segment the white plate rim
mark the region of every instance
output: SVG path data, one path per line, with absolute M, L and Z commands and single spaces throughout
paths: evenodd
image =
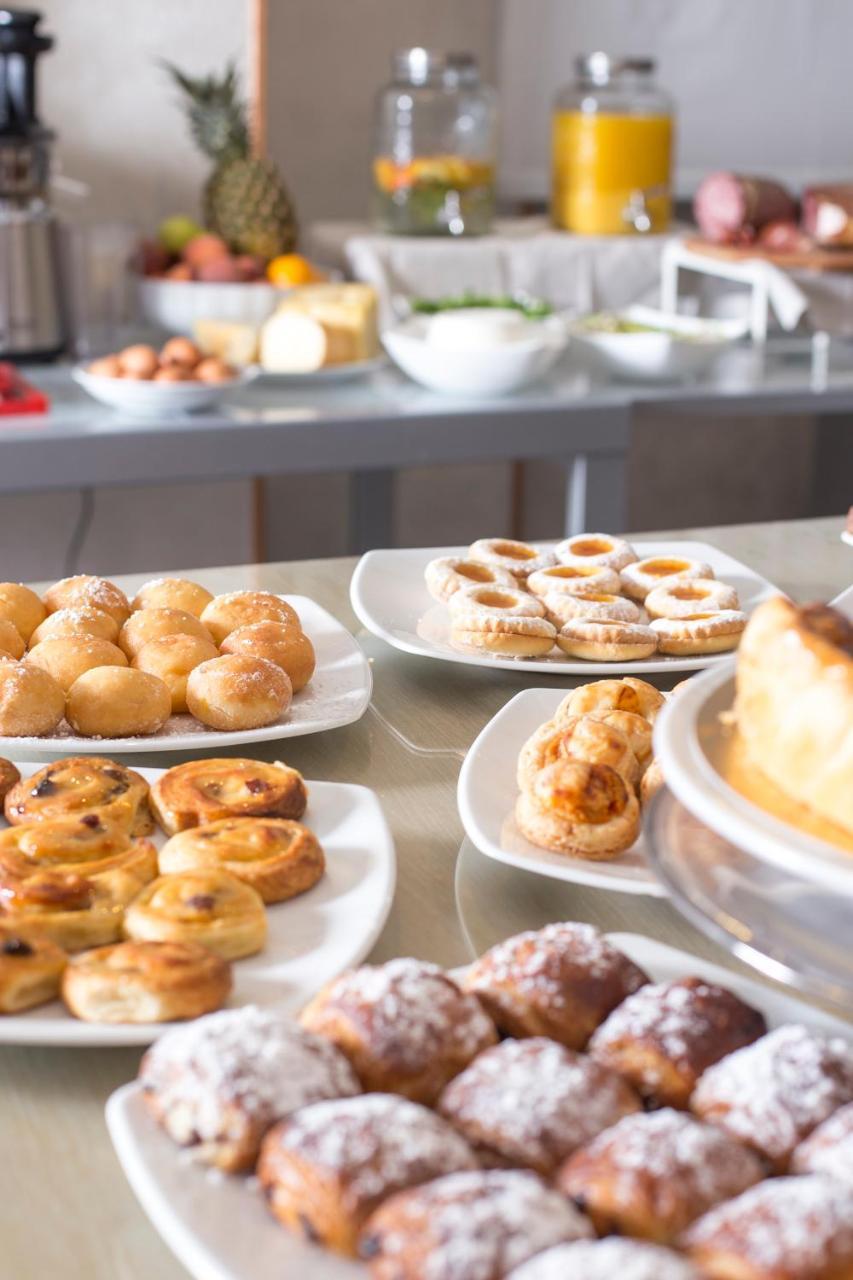
M 423 580 L 423 569 L 430 559 L 447 556 L 465 556 L 467 547 L 453 546 L 429 548 L 382 548 L 369 551 L 358 560 L 350 584 L 350 603 L 359 620 L 368 631 L 400 651 L 423 657 L 465 665 L 512 671 L 531 671 L 556 677 L 565 676 L 632 674 L 665 674 L 699 670 L 720 665 L 728 660 L 729 654 L 696 655 L 691 657 L 654 657 L 631 662 L 596 662 L 580 660 L 536 659 L 517 659 L 447 651 L 427 640 L 409 641 L 390 628 L 368 603 L 367 593 L 379 558 L 399 555 L 416 556 L 422 563 L 411 570 Z M 724 575 L 735 572 L 754 580 L 759 597 L 781 593 L 777 587 L 744 563 L 707 543 L 689 540 L 645 540 L 641 538 L 631 541 L 641 558 L 651 555 L 671 554 L 698 559 L 712 558 L 727 565 L 720 572 Z M 438 604 L 428 594 L 424 585 L 424 611 Z M 556 539 L 535 543 L 545 548 L 554 548 Z
M 655 875 L 651 865 L 647 869 L 647 877 L 620 876 L 618 859 L 603 863 L 592 860 L 566 856 L 563 863 L 555 864 L 545 860 L 547 852 L 530 845 L 530 854 L 518 854 L 495 843 L 483 829 L 472 796 L 473 776 L 480 767 L 480 754 L 488 740 L 501 733 L 504 721 L 511 720 L 520 704 L 544 696 L 553 699 L 555 707 L 565 695 L 562 689 L 534 687 L 518 692 L 499 709 L 483 728 L 468 750 L 460 771 L 457 786 L 457 806 L 466 835 L 477 850 L 486 857 L 529 873 L 609 891 L 662 898 L 669 896 L 666 887 Z M 523 742 L 512 748 L 519 752 Z M 613 868 L 605 873 L 602 867 Z

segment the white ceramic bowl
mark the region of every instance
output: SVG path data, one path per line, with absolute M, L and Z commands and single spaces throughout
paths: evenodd
M 245 323 L 259 327 L 272 313 L 286 290 L 263 281 L 244 283 L 217 283 L 197 281 L 177 281 L 165 279 L 136 277 L 140 312 L 145 321 L 169 333 L 192 336 L 194 323 L 203 319 Z
M 255 377 L 257 371 L 253 368 L 243 371 L 229 381 L 216 383 L 192 382 L 160 382 L 109 377 L 91 374 L 85 365 L 76 365 L 72 371 L 72 377 L 90 396 L 117 411 L 134 417 L 168 419 L 212 406 Z
M 710 319 L 685 316 L 637 305 L 610 313 L 616 318 L 659 327 L 663 332 L 614 333 L 596 332 L 585 328 L 582 321 L 571 325 L 571 333 L 578 349 L 595 365 L 618 377 L 638 381 L 672 381 L 693 375 L 705 369 L 728 347 L 748 332 L 748 321 L 744 319 Z
M 547 371 L 566 347 L 568 336 L 564 320 L 556 316 L 525 322 L 530 326 L 531 338 L 499 342 L 489 347 L 461 346 L 456 349 L 449 345 L 431 343 L 429 336 L 429 326 L 433 317 L 416 315 L 383 333 L 382 338 L 386 350 L 403 372 L 422 385 L 436 391 L 463 396 L 497 396 L 507 394 L 535 380 Z

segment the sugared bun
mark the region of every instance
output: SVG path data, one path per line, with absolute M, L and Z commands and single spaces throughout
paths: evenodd
M 19 583 L 6 582 L 0 584 L 0 618 L 12 622 L 24 640 L 28 641 L 33 631 L 44 619 L 47 613 L 46 607 L 34 591 Z
M 199 584 L 187 579 L 164 577 L 150 580 L 141 587 L 134 598 L 131 607 L 134 612 L 142 609 L 157 608 L 165 608 L 180 609 L 199 617 L 205 608 L 214 598 L 211 592 Z
M 16 626 L 10 621 L 0 618 L 0 651 L 15 659 L 21 659 L 25 650 L 25 643 Z
M 294 693 L 298 692 L 311 680 L 315 667 L 315 652 L 310 639 L 301 631 L 289 625 L 271 621 L 264 621 L 241 627 L 229 634 L 223 641 L 221 646 L 223 653 L 240 653 L 267 659 L 283 669 L 290 678 Z
M 281 668 L 268 660 L 243 654 L 227 654 L 202 663 L 191 672 L 187 680 L 186 699 L 189 712 L 203 723 L 215 729 L 226 731 L 250 729 L 267 725 L 281 718 L 289 708 L 292 697 L 292 687 L 289 678 Z
M 218 596 L 207 605 L 201 616 L 201 620 L 210 631 L 215 642 L 220 645 L 229 634 L 238 628 L 264 621 L 272 621 L 299 627 L 299 619 L 295 610 L 277 595 L 262 591 L 240 591 Z
M 70 608 L 63 608 L 48 616 L 35 630 L 30 638 L 30 647 L 34 647 L 45 640 L 61 636 L 86 636 L 97 637 L 115 644 L 120 629 L 116 619 L 102 610 L 84 606 Z
M 130 608 L 124 593 L 114 584 L 108 580 L 90 575 L 77 575 L 62 580 L 53 585 L 45 594 L 44 603 L 48 613 L 53 613 L 63 608 L 88 607 L 98 609 L 109 614 L 113 617 L 119 626 L 123 625 L 130 613 Z
M 62 720 L 65 709 L 65 697 L 62 689 L 49 673 L 36 666 L 32 666 L 3 658 L 0 662 L 0 734 L 11 737 L 42 736 L 51 733 Z
M 76 732 L 87 737 L 128 737 L 156 733 L 162 728 L 171 713 L 171 695 L 166 683 L 147 672 L 126 667 L 98 667 L 84 673 L 74 682 L 68 693 L 66 713 L 69 723 Z
M 698 1273 L 688 1261 L 669 1249 L 639 1241 L 611 1238 L 603 1240 L 577 1242 L 557 1246 L 540 1254 L 509 1274 L 507 1280 L 639 1280 L 700 1280 Z
M 53 677 L 66 694 L 74 682 L 85 672 L 97 667 L 127 666 L 126 656 L 117 646 L 106 640 L 91 636 L 55 636 L 42 641 L 27 653 L 24 660 L 26 665 L 41 668 Z
M 183 634 L 196 636 L 209 641 L 211 637 L 207 629 L 195 615 L 184 610 L 168 607 L 157 607 L 140 610 L 132 614 L 121 630 L 118 641 L 120 647 L 130 660 L 135 658 L 142 648 L 153 640 L 169 635 Z
M 133 659 L 132 666 L 158 677 L 168 686 L 172 701 L 172 714 L 181 714 L 187 712 L 186 690 L 188 675 L 200 664 L 217 656 L 217 649 L 211 640 L 199 636 L 179 633 L 164 635 L 145 644 Z

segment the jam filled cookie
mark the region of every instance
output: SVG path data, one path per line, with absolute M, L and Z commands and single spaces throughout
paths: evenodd
M 639 805 L 633 789 L 615 769 L 605 764 L 591 764 L 572 759 L 565 759 L 547 766 L 536 774 L 529 788 L 523 789 L 516 802 L 515 819 L 520 832 L 535 845 L 555 852 L 598 860 L 609 860 L 632 846 L 639 833 L 640 818 Z
M 508 1275 L 506 1280 L 615 1280 L 618 1276 L 628 1280 L 700 1280 L 699 1274 L 687 1260 L 669 1249 L 639 1241 L 611 1238 L 597 1241 L 583 1241 L 554 1247 L 538 1255 Z
M 154 830 L 148 806 L 149 787 L 141 775 L 109 759 L 95 756 L 69 757 L 50 763 L 16 785 L 7 794 L 4 807 L 7 820 L 13 825 L 77 816 L 94 812 L 105 819 L 116 823 L 132 834 L 145 835 Z
M 554 565 L 535 572 L 526 580 L 529 590 L 538 596 L 543 597 L 552 594 L 566 594 L 575 596 L 598 595 L 602 593 L 618 595 L 620 591 L 620 577 L 614 570 L 604 567 L 589 565 Z
M 815 1129 L 809 1137 L 796 1148 L 791 1163 L 791 1170 L 795 1173 L 813 1173 L 824 1174 L 853 1183 L 853 1101 L 837 1111 Z
M 270 621 L 264 621 L 241 627 L 232 632 L 222 641 L 222 654 L 242 654 L 271 661 L 283 670 L 290 679 L 293 693 L 297 693 L 307 685 L 314 673 L 316 662 L 315 650 L 311 641 L 301 630 L 288 624 Z
M 542 598 L 547 618 L 559 629 L 567 623 L 582 619 L 633 623 L 640 621 L 641 615 L 639 607 L 631 601 L 616 594 L 601 592 L 596 592 L 589 595 L 578 595 L 561 592 L 548 591 Z
M 714 579 L 715 575 L 711 565 L 691 558 L 656 556 L 630 563 L 621 572 L 621 583 L 623 593 L 636 600 L 643 601 L 652 590 L 664 583 L 668 586 L 673 586 L 677 582 L 692 579 Z
M 738 645 L 747 623 L 747 614 L 736 610 L 725 610 L 714 613 L 694 613 L 677 618 L 659 618 L 651 623 L 651 628 L 657 638 L 658 648 L 661 653 L 676 656 L 688 656 L 730 651 Z
M 129 660 L 135 658 L 148 643 L 166 636 L 177 634 L 195 636 L 212 644 L 212 637 L 207 629 L 196 616 L 182 609 L 161 607 L 143 609 L 132 614 L 121 630 L 117 643 Z
M 4 758 L 0 757 L 0 805 L 4 801 L 5 797 L 8 793 L 20 780 L 20 772 L 13 762 Z
M 477 560 L 454 557 L 441 557 L 428 562 L 425 571 L 425 582 L 430 595 L 438 601 L 445 603 L 460 589 L 473 585 L 501 587 L 513 587 L 517 585 L 517 579 L 508 570 L 495 565 L 489 565 Z
M 289 1231 L 344 1255 L 355 1256 L 360 1232 L 369 1215 L 390 1195 L 445 1175 L 477 1168 L 477 1162 L 465 1139 L 435 1113 L 406 1099 L 384 1093 L 315 1103 L 276 1125 L 263 1141 L 257 1174 L 271 1212 Z
M 590 565 L 604 567 L 618 571 L 638 559 L 632 545 L 625 540 L 602 533 L 584 533 L 564 540 L 555 547 L 555 553 L 559 562 L 568 565 Z
M 592 661 L 607 662 L 637 661 L 651 656 L 658 649 L 658 638 L 651 628 L 639 623 L 623 623 L 612 621 L 598 621 L 581 618 L 565 623 L 557 635 L 556 642 L 559 648 L 569 656 Z
M 68 692 L 65 717 L 75 731 L 85 737 L 101 737 L 105 738 L 145 736 L 157 733 L 163 728 L 171 713 L 171 694 L 165 682 L 145 671 L 119 666 L 101 667 L 87 671 L 76 679 Z
M 620 680 L 609 679 L 589 682 L 572 691 L 559 706 L 554 718 L 559 721 L 563 716 L 572 716 L 618 710 L 642 716 L 651 722 L 665 702 L 664 695 L 648 682 L 636 678 L 626 677 Z
M 543 617 L 487 614 L 484 610 L 473 607 L 455 614 L 451 620 L 451 645 L 464 651 L 483 652 L 514 658 L 532 658 L 545 656 L 553 649 L 557 633 L 553 625 Z
M 76 873 L 95 883 L 116 905 L 123 906 L 157 875 L 157 851 L 149 840 L 132 838 L 122 826 L 102 817 L 95 811 L 77 816 L 59 818 L 13 827 L 0 831 L 0 887 L 45 871 L 67 874 Z
M 300 628 L 298 615 L 294 609 L 276 594 L 262 591 L 239 591 L 215 597 L 205 608 L 201 615 L 201 621 L 211 633 L 216 644 L 220 645 L 226 636 L 238 628 L 264 621 L 274 621 Z
M 62 972 L 67 962 L 67 955 L 57 944 L 35 931 L 21 930 L 0 916 L 0 1014 L 14 1014 L 52 1000 L 58 996 Z
M 454 1173 L 391 1197 L 371 1216 L 362 1234 L 359 1251 L 368 1264 L 372 1280 L 423 1280 L 430 1276 L 446 1280 L 500 1280 L 513 1268 L 553 1245 L 592 1236 L 589 1222 L 563 1196 L 547 1187 L 536 1175 L 524 1171 L 496 1171 Z
M 569 1158 L 557 1177 L 557 1186 L 589 1216 L 598 1234 L 638 1237 L 659 1243 L 674 1243 L 691 1222 L 718 1204 L 746 1190 L 764 1176 L 763 1162 L 753 1153 L 715 1127 L 699 1122 L 684 1112 L 667 1109 L 627 1116 Z
M 125 911 L 124 930 L 126 937 L 136 941 L 166 941 L 199 943 L 227 961 L 254 954 L 264 947 L 267 934 L 267 919 L 262 899 L 254 889 L 222 869 L 208 869 L 160 876 L 145 887 Z
M 168 577 L 162 577 L 150 580 L 141 587 L 134 598 L 131 606 L 133 611 L 156 608 L 167 608 L 185 611 L 199 618 L 205 607 L 214 599 L 213 594 L 199 584 L 187 579 Z
M 263 726 L 279 720 L 289 709 L 293 691 L 290 679 L 282 668 L 269 660 L 242 653 L 233 653 L 211 659 L 194 668 L 187 678 L 186 698 L 188 711 L 204 724 L 221 731 L 239 731 Z
M 630 1113 L 640 1110 L 640 1099 L 622 1079 L 587 1056 L 576 1053 L 546 1038 L 508 1039 L 481 1054 L 446 1087 L 439 1100 L 437 1109 L 465 1136 L 486 1166 L 527 1167 L 549 1179 L 576 1149 Z
M 300 823 L 283 819 L 265 818 L 228 818 L 181 832 L 171 837 L 159 852 L 160 871 L 169 874 L 217 866 L 252 886 L 267 904 L 283 901 L 308 891 L 323 877 L 325 866 L 324 854 L 315 836 Z
M 125 942 L 90 950 L 70 961 L 62 976 L 62 997 L 72 1014 L 82 1020 L 98 1023 L 152 1023 L 195 1018 L 220 1008 L 230 994 L 232 983 L 230 966 L 204 946 L 188 943 L 164 942 Z
M 444 1086 L 478 1054 L 497 1040 L 495 1028 L 474 996 L 463 992 L 438 966 L 403 957 L 379 966 L 367 966 L 345 973 L 325 986 L 303 1011 L 301 1021 L 306 1028 L 329 1038 L 347 1055 L 366 1090 L 399 1094 L 427 1105 L 434 1103 Z
M 767 1028 L 763 1016 L 726 989 L 692 976 L 665 984 L 649 984 L 630 996 L 595 1032 L 590 1042 L 590 1052 L 606 1065 L 624 1075 L 644 1097 L 656 1105 L 685 1109 L 702 1074 L 717 1061 L 761 1037 Z
M 308 1032 L 281 1013 L 249 1005 L 213 1014 L 189 1025 L 167 1031 L 145 1054 L 139 1072 L 145 1103 L 156 1120 L 175 1143 L 190 1150 L 194 1160 L 232 1174 L 254 1168 L 263 1136 L 273 1124 L 303 1107 L 327 1099 L 348 1097 L 360 1092 L 358 1082 L 346 1058 L 331 1043 Z
M 6 658 L 0 658 L 0 735 L 9 737 L 40 736 L 48 735 L 56 729 L 63 718 L 65 710 L 65 694 L 52 675 L 40 668 Z
M 498 568 L 507 570 L 519 581 L 525 581 L 531 573 L 555 564 L 555 557 L 552 551 L 540 549 L 526 543 L 510 539 L 495 538 L 476 540 L 468 549 L 468 558 Z
M 77 678 L 93 668 L 113 666 L 127 667 L 127 659 L 123 651 L 109 641 L 91 636 L 56 636 L 42 641 L 28 652 L 25 659 L 26 665 L 37 667 L 45 671 L 53 677 L 66 695 Z
M 681 618 L 701 611 L 708 612 L 739 609 L 739 598 L 735 589 L 715 579 L 690 579 L 656 587 L 646 596 L 644 606 L 650 618 Z
M 536 776 L 543 768 L 565 759 L 574 759 L 590 764 L 604 764 L 614 769 L 630 787 L 638 783 L 640 774 L 639 765 L 626 737 L 620 730 L 590 716 L 579 716 L 565 718 L 559 725 L 549 722 L 541 726 L 523 746 L 518 758 L 517 779 L 519 788 L 523 790 L 532 787 Z
M 517 586 L 496 588 L 487 586 L 474 585 L 463 588 L 452 596 L 449 602 L 450 619 L 474 611 L 497 617 L 544 617 L 544 605 L 534 596 Z
M 469 968 L 464 981 L 465 988 L 477 996 L 501 1032 L 512 1037 L 545 1036 L 578 1051 L 584 1048 L 593 1032 L 614 1008 L 649 981 L 646 974 L 590 924 L 568 922 L 551 924 L 538 931 L 528 931 L 510 938 L 488 951 Z
M 124 593 L 113 583 L 105 579 L 90 575 L 77 575 L 62 580 L 53 585 L 45 594 L 44 603 L 48 613 L 53 613 L 61 609 L 82 607 L 96 609 L 109 614 L 121 628 L 130 614 L 130 607 Z
M 302 817 L 307 806 L 307 792 L 301 774 L 280 762 L 272 763 L 236 758 L 208 758 L 177 765 L 160 776 L 151 788 L 151 806 L 159 823 L 168 834 L 227 818 L 244 817 L 271 817 L 297 819 Z
M 84 606 L 61 609 L 49 615 L 35 630 L 30 639 L 30 647 L 34 648 L 44 640 L 67 636 L 100 638 L 115 644 L 119 634 L 119 625 L 111 615 L 101 610 Z
M 172 714 L 183 714 L 187 712 L 186 688 L 189 674 L 202 663 L 218 656 L 218 652 L 213 642 L 200 636 L 179 633 L 164 635 L 145 644 L 132 660 L 133 667 L 154 676 L 163 681 L 170 693 Z
M 47 614 L 47 609 L 37 594 L 22 584 L 8 582 L 0 584 L 0 618 L 12 623 L 27 644 L 35 630 L 44 620 Z

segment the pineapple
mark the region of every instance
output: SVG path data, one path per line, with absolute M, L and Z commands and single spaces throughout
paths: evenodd
M 244 102 L 240 98 L 236 69 L 230 64 L 222 76 L 190 77 L 167 63 L 166 68 L 187 98 L 186 108 L 192 136 L 200 150 L 213 161 L 214 167 L 203 192 L 203 209 L 206 226 L 225 241 L 233 253 L 252 255 L 267 260 L 293 250 L 297 237 L 295 213 L 278 169 L 273 162 L 252 155 Z

